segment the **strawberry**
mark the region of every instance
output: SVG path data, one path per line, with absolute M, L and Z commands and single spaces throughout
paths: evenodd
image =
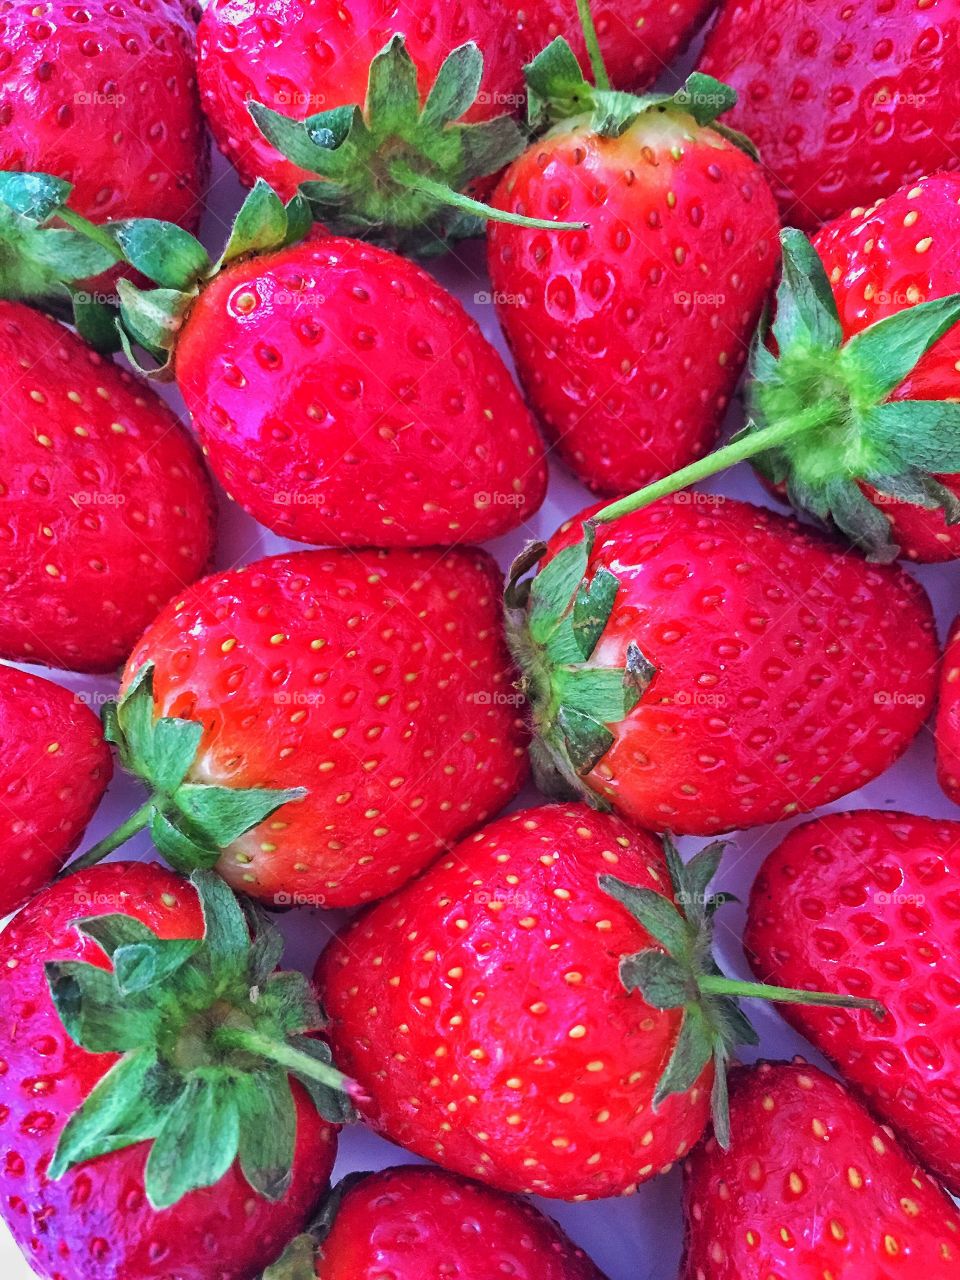
M 142 639 L 128 662 L 120 704 L 107 713 L 108 736 L 119 745 L 123 765 L 149 785 L 151 797 L 131 820 L 74 866 L 88 865 L 145 825 L 165 857 L 179 870 L 215 865 L 236 888 L 277 905 L 352 906 L 383 894 L 422 868 L 445 845 L 475 827 L 512 798 L 525 779 L 524 731 L 499 616 L 500 574 L 486 552 L 465 549 L 448 553 L 319 551 L 272 557 L 207 578 L 164 611 Z
M 956 803 L 960 803 L 960 618 L 954 620 L 946 642 L 940 674 L 938 704 L 935 723 L 936 763 L 938 781 L 948 797 Z
M 765 981 L 872 997 L 884 1004 L 889 1014 L 880 1024 L 849 1011 L 792 1010 L 788 1020 L 826 1054 L 875 1111 L 953 1192 L 960 1191 L 960 1014 L 960 949 L 954 943 L 953 926 L 960 900 L 955 888 L 960 824 L 900 813 L 865 810 L 827 816 L 794 829 L 765 862 L 753 887 L 744 942 L 755 972 Z
M 116 863 L 67 878 L 37 896 L 0 936 L 3 1016 L 0 1020 L 0 1060 L 4 1062 L 0 1212 L 38 1277 L 53 1280 L 252 1280 L 308 1222 L 328 1183 L 336 1148 L 335 1126 L 348 1112 L 325 1045 L 302 1034 L 316 1026 L 320 1014 L 301 974 L 274 971 L 283 943 L 255 912 L 247 917 L 218 877 L 199 872 L 194 887 L 156 864 Z
M 42 678 L 0 663 L 0 740 L 5 748 L 0 763 L 0 918 L 5 917 L 51 880 L 76 847 L 112 776 L 112 760 L 98 720 L 79 696 Z
M 350 1174 L 338 1183 L 310 1233 L 297 1238 L 276 1267 L 265 1272 L 264 1280 L 397 1280 L 488 1280 L 494 1273 L 518 1280 L 605 1280 L 599 1271 L 553 1222 L 528 1203 L 438 1169 L 421 1166 L 400 1166 L 369 1174 Z
M 214 536 L 212 491 L 195 445 L 163 402 L 145 385 L 93 351 L 65 327 L 22 304 L 0 301 L 0 379 L 3 383 L 5 411 L 0 422 L 0 539 L 5 547 L 0 570 L 0 657 L 90 672 L 109 672 L 124 662 L 138 636 L 171 596 L 202 573 L 211 557 Z
M 490 225 L 488 260 L 498 314 L 530 402 L 562 459 L 590 489 L 609 494 L 634 489 L 702 455 L 714 442 L 775 271 L 777 218 L 774 202 L 747 143 L 714 121 L 734 100 L 724 85 L 696 75 L 675 95 L 633 98 L 592 87 L 584 80 L 570 49 L 561 38 L 528 68 L 536 120 L 544 116 L 554 127 L 508 168 L 491 200 L 495 208 L 515 214 L 589 223 L 589 230 L 548 235 L 497 223 Z
M 841 1084 L 800 1060 L 737 1069 L 731 1076 L 731 1111 L 735 1137 L 731 1149 L 724 1153 L 712 1139 L 698 1149 L 685 1165 L 685 1253 L 680 1280 L 907 1280 L 954 1280 L 960 1255 L 960 1215 L 945 1194 Z
M 712 1105 L 719 1132 L 725 1131 L 725 1067 L 736 1042 L 756 1040 L 735 999 L 742 994 L 785 1000 L 818 996 L 729 981 L 710 956 L 713 915 L 724 899 L 707 893 L 722 852 L 715 844 L 684 866 L 671 845 L 579 804 L 531 809 L 502 819 L 464 841 L 417 880 L 354 920 L 321 955 L 316 975 L 335 1058 L 369 1096 L 360 1106 L 366 1120 L 392 1140 L 455 1171 L 505 1189 L 574 1200 L 628 1194 L 684 1154 L 700 1137 Z
M 179 229 L 145 221 L 117 232 L 129 262 L 164 287 L 147 293 L 121 282 L 122 316 L 130 340 L 169 363 L 215 471 L 227 489 L 248 512 L 278 534 L 300 541 L 368 546 L 418 546 L 485 540 L 504 533 L 532 517 L 546 494 L 546 469 L 541 440 L 502 360 L 457 301 L 416 264 L 359 241 L 316 235 L 298 244 L 309 226 L 309 214 L 299 197 L 285 208 L 269 187 L 259 183 L 240 212 L 223 259 L 213 268 L 201 246 Z
M 193 23 L 178 0 L 88 0 L 82 5 L 69 0 L 6 0 L 0 26 L 0 170 L 44 170 L 75 184 L 73 208 L 98 223 L 134 216 L 158 216 L 192 228 L 199 224 L 208 170 L 208 152 L 196 84 Z
M 938 654 L 929 601 L 919 585 L 896 566 L 873 566 L 780 515 L 723 497 L 684 493 L 637 512 L 630 498 L 568 521 L 547 545 L 535 544 L 514 564 L 509 592 L 511 644 L 521 670 L 537 737 L 532 759 L 543 789 L 577 794 L 644 827 L 703 835 L 773 822 L 838 799 L 882 773 L 902 754 L 920 728 L 932 703 Z M 539 556 L 544 566 L 530 583 L 522 576 Z
M 752 357 L 748 427 L 728 446 L 648 489 L 639 501 L 648 501 L 749 457 L 765 479 L 796 508 L 835 525 L 872 558 L 885 561 L 899 555 L 920 561 L 950 560 L 960 555 L 960 411 L 954 403 L 960 395 L 960 276 L 951 247 L 960 237 L 960 175 L 938 174 L 898 191 L 869 210 L 858 209 L 823 228 L 811 244 L 798 230 L 783 231 L 784 275 L 771 332 L 764 326 Z
M 761 153 L 787 224 L 809 230 L 857 205 L 867 205 L 930 171 L 956 167 L 960 127 L 960 81 L 956 70 L 960 47 L 960 4 L 955 0 L 846 0 L 841 8 L 832 0 L 729 0 L 721 8 L 704 47 L 699 68 L 734 86 L 740 98 L 729 122 L 749 135 Z

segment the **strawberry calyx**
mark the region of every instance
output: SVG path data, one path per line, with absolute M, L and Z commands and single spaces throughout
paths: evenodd
M 620 960 L 620 982 L 628 992 L 638 992 L 653 1009 L 682 1009 L 680 1030 L 653 1097 L 654 1110 L 669 1096 L 689 1092 L 712 1060 L 715 1070 L 711 1104 L 716 1140 L 725 1150 L 730 1144 L 730 1127 L 727 1070 L 740 1044 L 758 1045 L 759 1036 L 741 1008 L 740 999 L 751 998 L 770 1002 L 865 1009 L 882 1021 L 887 1012 L 879 1001 L 837 994 L 780 987 L 726 978 L 713 957 L 714 916 L 725 903 L 736 900 L 728 893 L 710 893 L 709 887 L 719 870 L 725 845 L 714 841 L 684 864 L 669 833 L 662 840 L 674 899 L 608 875 L 599 876 L 599 885 L 642 925 L 655 945 Z
M 949 400 L 889 399 L 932 346 L 960 320 L 960 293 L 917 304 L 879 320 L 845 341 L 832 289 L 818 254 L 806 236 L 792 228 L 782 231 L 783 271 L 773 322 L 763 321 L 752 347 L 747 391 L 748 423 L 726 446 L 596 513 L 594 520 L 612 520 L 747 459 L 772 483 L 785 489 L 792 506 L 838 528 L 873 561 L 891 562 L 900 552 L 883 506 L 884 498 L 943 512 L 947 525 L 960 522 L 960 500 L 940 481 L 942 476 L 960 473 L 960 404 Z M 872 502 L 863 487 L 881 495 Z
M 620 580 L 605 566 L 586 578 L 597 527 L 587 520 L 581 540 L 557 553 L 530 581 L 524 577 L 546 552 L 545 543 L 531 543 L 511 566 L 506 594 L 508 643 L 521 673 L 521 686 L 531 710 L 535 732 L 530 758 L 539 788 L 549 795 L 581 798 L 597 809 L 609 808 L 609 801 L 586 780 L 615 740 L 609 727 L 630 715 L 657 673 L 637 644 L 629 644 L 624 666 L 607 666 L 597 659 L 596 649 L 615 602 Z
M 29 303 L 74 324 L 82 337 L 99 351 L 114 351 L 120 346 L 114 323 L 115 299 L 91 290 L 90 281 L 122 260 L 122 254 L 107 231 L 72 211 L 68 206 L 73 184 L 45 173 L 0 171 L 0 294 L 4 299 Z
M 320 1115 L 334 1124 L 352 1119 L 351 1082 L 334 1068 L 328 1046 L 311 1035 L 322 1026 L 322 1016 L 306 976 L 277 968 L 284 944 L 278 932 L 253 903 L 242 904 L 214 873 L 201 871 L 192 876 L 206 925 L 202 939 L 161 939 L 142 923 L 122 913 L 75 920 L 73 927 L 101 948 L 112 967 L 80 961 L 48 961 L 46 975 L 53 1003 L 70 1038 L 89 1052 L 121 1055 L 64 1126 L 47 1174 L 56 1181 L 73 1167 L 140 1142 L 152 1143 L 145 1167 L 145 1191 L 154 1209 L 167 1208 L 195 1189 L 216 1185 L 238 1158 L 243 1175 L 257 1194 L 276 1202 L 290 1186 L 296 1138 L 296 1105 L 290 1079 L 300 1081 Z
M 344 1198 L 347 1193 L 371 1175 L 365 1171 L 356 1171 L 343 1177 L 331 1190 L 323 1202 L 316 1216 L 303 1233 L 293 1239 L 276 1262 L 263 1272 L 261 1280 L 316 1280 L 318 1257 L 322 1258 L 323 1244 L 331 1230 Z
M 479 236 L 490 218 L 533 228 L 553 230 L 581 230 L 587 225 L 528 218 L 491 208 L 463 193 L 475 180 L 495 174 L 522 153 L 527 139 L 514 118 L 507 114 L 477 123 L 464 123 L 461 118 L 477 98 L 483 71 L 484 56 L 473 41 L 456 48 L 445 58 L 425 99 L 421 100 L 417 69 L 399 33 L 371 61 L 365 103 L 339 107 L 296 120 L 255 101 L 248 108 L 259 130 L 283 156 L 318 178 L 300 184 L 316 218 L 338 233 L 369 240 L 406 255 L 431 256 L 445 251 L 454 240 Z
M 123 696 L 116 702 L 107 702 L 102 713 L 105 739 L 117 748 L 122 767 L 150 787 L 151 797 L 122 825 L 67 867 L 62 876 L 92 867 L 141 830 L 148 828 L 154 845 L 174 869 L 184 874 L 216 866 L 224 849 L 285 805 L 302 800 L 308 792 L 302 788 L 241 788 L 193 782 L 189 776 L 197 758 L 204 727 L 199 721 L 156 716 L 153 683 L 153 663 L 141 665 Z

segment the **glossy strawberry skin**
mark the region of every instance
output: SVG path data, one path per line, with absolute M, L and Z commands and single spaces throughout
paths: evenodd
M 417 880 L 350 924 L 323 952 L 316 973 L 321 1003 L 331 1020 L 330 1037 L 337 1064 L 361 1084 L 372 1100 L 363 1110 L 371 1126 L 411 1151 L 502 1189 L 564 1199 L 589 1199 L 628 1194 L 691 1148 L 707 1123 L 712 1063 L 687 1094 L 668 1097 L 654 1114 L 651 1098 L 677 1038 L 679 1010 L 655 1010 L 620 984 L 618 960 L 650 944 L 648 933 L 596 883 L 602 872 L 666 895 L 669 882 L 660 845 L 653 837 L 581 805 L 557 805 L 511 814 L 465 840 Z
M 488 260 L 498 313 L 529 402 L 562 459 L 593 491 L 615 494 L 633 490 L 696 459 L 713 445 L 777 265 L 777 212 L 759 167 L 739 149 L 685 115 L 647 112 L 618 139 L 600 137 L 585 123 L 556 127 L 507 169 L 492 199 L 497 207 L 525 215 L 590 223 L 585 232 L 533 232 L 496 223 L 490 224 Z
M 788 1020 L 830 1058 L 878 1114 L 953 1191 L 960 1190 L 960 982 L 960 951 L 952 942 L 960 905 L 957 883 L 960 824 L 894 812 L 864 810 L 830 815 L 794 829 L 763 865 L 753 888 L 744 942 L 753 967 L 764 982 L 867 996 L 881 1001 L 890 1015 L 882 1022 L 855 1011 L 783 1007 Z
M 176 355 L 177 379 L 214 468 L 228 491 L 254 517 L 283 536 L 304 542 L 391 546 L 446 544 L 496 537 L 532 517 L 544 499 L 547 478 L 542 442 L 501 358 L 456 301 L 416 264 L 356 240 L 329 237 L 228 269 L 203 291 L 181 336 Z
M 142 1179 L 148 1146 L 142 1143 L 76 1167 L 55 1183 L 44 1177 L 64 1123 L 115 1061 L 114 1055 L 88 1053 L 69 1040 L 49 997 L 44 964 L 57 958 L 106 964 L 101 950 L 70 926 L 76 918 L 119 911 L 138 919 L 164 938 L 199 938 L 204 926 L 193 888 L 157 864 L 113 863 L 72 876 L 37 896 L 0 935 L 0 966 L 3 1014 L 0 1018 L 0 1060 L 5 1065 L 0 1130 L 5 1156 L 0 1168 L 0 1212 L 34 1271 L 45 1280 L 208 1280 L 253 1280 L 307 1221 L 328 1182 L 336 1151 L 336 1131 L 323 1121 L 297 1084 L 297 1143 L 291 1189 L 277 1204 L 255 1195 L 236 1166 L 214 1187 L 189 1193 L 174 1208 L 157 1213 L 146 1200 Z
M 79 695 L 42 678 L 0 663 L 0 740 L 4 747 L 0 763 L 0 918 L 10 913 L 51 880 L 77 846 L 112 776 L 112 759 L 97 718 Z
M 936 763 L 938 782 L 948 797 L 960 805 L 960 618 L 954 620 L 946 642 L 940 674 L 938 704 L 935 723 Z
M 704 835 L 776 821 L 835 800 L 884 772 L 908 747 L 932 707 L 938 652 L 930 605 L 923 588 L 896 566 L 869 565 L 832 541 L 770 511 L 725 498 L 687 492 L 599 528 L 587 573 L 605 565 L 618 575 L 621 589 L 592 659 L 597 666 L 624 667 L 627 646 L 634 641 L 658 671 L 633 712 L 611 728 L 615 741 L 585 781 L 630 821 L 649 828 Z M 549 543 L 548 558 L 581 536 L 579 519 L 568 522 Z
M 753 139 L 768 170 L 786 224 L 809 230 L 855 206 L 866 205 L 933 170 L 956 168 L 960 133 L 960 81 L 957 74 L 960 15 L 958 0 L 918 3 L 913 0 L 852 0 L 840 7 L 832 0 L 732 0 L 722 7 L 706 41 L 699 68 L 734 87 L 740 100 L 724 120 Z
M 826 225 L 813 241 L 830 279 L 845 340 L 872 324 L 919 302 L 931 301 L 960 291 L 960 274 L 952 247 L 960 240 L 960 175 L 942 172 L 903 186 L 869 210 L 857 210 Z M 960 526 L 947 524 L 943 510 L 931 510 L 877 494 L 864 484 L 863 488 L 892 523 L 894 538 L 906 558 L 922 562 L 948 561 L 960 557 Z M 922 358 L 908 378 L 891 394 L 890 399 L 950 400 L 960 395 L 960 328 L 952 328 Z M 960 498 L 960 475 L 939 477 L 950 491 Z
M 64 326 L 21 304 L 0 301 L 0 370 L 6 404 L 0 434 L 0 657 L 88 672 L 109 672 L 120 666 L 142 631 L 171 596 L 203 572 L 213 552 L 214 497 L 196 446 L 153 390 L 93 351 Z
M 712 1138 L 696 1150 L 685 1166 L 685 1251 L 680 1280 L 832 1280 L 954 1280 L 960 1255 L 960 1215 L 945 1194 L 841 1084 L 799 1060 L 734 1069 L 730 1078 L 733 1146 L 724 1154 Z
M 353 906 L 384 894 L 418 871 L 445 845 L 481 823 L 517 794 L 525 776 L 525 736 L 499 616 L 500 574 L 487 552 L 467 549 L 446 553 L 317 551 L 272 557 L 206 579 L 166 610 L 148 630 L 127 664 L 126 681 L 146 661 L 153 662 L 157 713 L 202 720 L 205 730 L 192 778 L 235 787 L 307 787 L 307 798 L 285 806 L 226 850 L 217 869 L 239 890 L 280 905 Z
M 398 32 L 406 37 L 407 48 L 417 67 L 421 94 L 425 96 L 447 54 L 472 39 L 486 56 L 478 101 L 467 117 L 477 120 L 519 111 L 524 99 L 520 42 L 509 7 L 496 0 L 459 0 L 453 5 L 434 0 L 414 0 L 410 3 L 374 0 L 270 0 L 254 9 L 240 0 L 215 0 L 203 11 L 198 34 L 198 73 L 202 103 L 216 141 L 247 185 L 263 175 L 286 199 L 293 195 L 298 182 L 310 175 L 279 155 L 259 132 L 245 107 L 250 98 L 297 118 L 365 101 L 370 62 Z
M 552 1221 L 528 1203 L 441 1170 L 422 1166 L 399 1166 L 364 1176 L 350 1186 L 339 1202 L 331 1231 L 320 1244 L 316 1265 L 317 1280 L 408 1280 L 488 1280 L 493 1275 L 505 1275 L 514 1280 L 605 1280 L 601 1273 Z
M 200 221 L 208 171 L 208 148 L 197 92 L 194 49 L 195 27 L 179 0 L 93 0 L 85 5 L 56 0 L 39 7 L 30 0 L 9 0 L 0 16 L 0 168 L 50 172 L 75 184 L 70 207 L 97 222 L 141 216 L 169 219 L 193 230 Z

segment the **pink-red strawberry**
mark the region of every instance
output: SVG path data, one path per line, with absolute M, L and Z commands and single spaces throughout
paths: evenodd
M 948 797 L 956 803 L 960 803 L 960 618 L 954 620 L 946 642 L 940 674 L 938 702 L 935 724 L 936 763 L 938 782 Z
M 796 828 L 765 861 L 752 890 L 744 943 L 755 972 L 765 981 L 801 988 L 836 991 L 877 999 L 888 1012 L 882 1022 L 844 1010 L 791 1009 L 788 1020 L 830 1058 L 875 1111 L 952 1191 L 960 1191 L 960 949 L 952 936 L 960 902 L 957 885 L 960 823 L 883 811 L 863 810 L 829 815 Z
M 799 1060 L 736 1069 L 730 1077 L 733 1144 L 725 1153 L 712 1138 L 694 1153 L 685 1166 L 685 1250 L 680 1280 L 911 1280 L 955 1280 L 960 1254 L 960 1214 L 944 1192 L 841 1084 Z
M 388 1138 L 448 1168 L 505 1189 L 571 1200 L 630 1194 L 638 1184 L 665 1170 L 699 1139 L 712 1107 L 720 1133 L 725 1130 L 725 1068 L 735 1043 L 756 1038 L 735 1000 L 743 986 L 722 977 L 711 956 L 712 915 L 723 900 L 707 890 L 720 861 L 721 847 L 712 845 L 684 866 L 671 845 L 579 804 L 527 810 L 502 819 L 459 844 L 420 878 L 355 920 L 323 951 L 316 978 L 335 1058 L 369 1096 L 360 1105 L 365 1118 Z M 775 999 L 810 998 L 801 993 L 752 987 L 748 993 Z
M 530 82 L 554 127 L 508 168 L 492 198 L 495 207 L 513 214 L 588 223 L 587 230 L 550 233 L 491 222 L 488 259 L 498 313 L 528 399 L 564 462 L 594 491 L 615 494 L 634 489 L 702 455 L 714 442 L 776 268 L 776 209 L 761 170 L 738 137 L 713 122 L 734 100 L 724 86 L 696 76 L 675 96 L 634 99 L 570 83 L 580 74 L 568 48 L 561 39 L 527 70 Z
M 71 208 L 98 223 L 136 216 L 160 217 L 192 228 L 199 224 L 208 170 L 208 146 L 197 94 L 194 48 L 195 27 L 179 0 L 48 0 L 39 6 L 31 0 L 7 0 L 0 18 L 0 170 L 45 170 L 75 185 Z
M 320 1014 L 301 975 L 275 970 L 283 943 L 260 917 L 246 915 L 218 877 L 200 872 L 194 886 L 155 864 L 117 863 L 69 877 L 38 895 L 0 935 L 0 1058 L 5 1066 L 1 1114 L 0 1213 L 37 1276 L 52 1280 L 254 1280 L 310 1218 L 327 1185 L 336 1150 L 335 1128 L 323 1115 L 342 1120 L 347 1112 L 325 1045 L 303 1034 L 315 1028 Z
M 112 760 L 98 720 L 77 694 L 42 678 L 0 663 L 0 741 L 3 745 L 0 773 L 0 918 L 10 913 L 51 880 L 78 844 L 112 776 Z
M 772 327 L 760 334 L 751 359 L 747 430 L 724 449 L 652 487 L 642 497 L 645 502 L 749 457 L 776 493 L 819 520 L 833 523 L 874 559 L 951 560 L 960 555 L 960 413 L 955 403 L 960 393 L 960 273 L 954 265 L 953 245 L 960 239 L 960 175 L 937 174 L 900 189 L 868 210 L 860 209 L 825 226 L 811 243 L 796 229 L 782 232 L 784 271 Z
M 605 1280 L 597 1268 L 553 1222 L 528 1203 L 441 1170 L 422 1166 L 398 1166 L 377 1173 L 349 1175 L 337 1184 L 310 1234 L 297 1238 L 275 1271 L 268 1271 L 263 1280 L 383 1280 L 446 1280 L 485 1280 L 500 1275 L 516 1280 Z
M 544 788 L 578 793 L 646 828 L 704 835 L 777 821 L 837 799 L 882 773 L 904 752 L 932 707 L 938 652 L 929 601 L 920 585 L 896 566 L 870 565 L 829 540 L 771 512 L 722 497 L 684 493 L 636 512 L 631 498 L 571 520 L 547 544 L 536 544 L 515 564 L 509 594 L 512 648 L 522 670 L 536 738 L 532 759 Z M 529 583 L 522 576 L 541 555 L 543 567 Z
M 857 205 L 864 206 L 933 170 L 956 167 L 960 130 L 960 77 L 956 71 L 960 42 L 960 3 L 956 0 L 847 0 L 842 6 L 831 0 L 727 0 L 710 30 L 700 63 L 702 70 L 734 86 L 740 99 L 729 120 L 752 139 L 770 173 L 786 224 L 809 230 Z
M 153 794 L 132 821 L 86 856 L 91 861 L 146 824 L 161 852 L 179 869 L 215 865 L 236 888 L 277 905 L 351 906 L 382 896 L 422 868 L 440 849 L 487 819 L 515 795 L 525 778 L 525 733 L 500 619 L 501 576 L 486 552 L 464 549 L 447 553 L 317 551 L 267 558 L 205 579 L 166 609 L 144 635 L 128 662 L 120 705 L 108 714 L 108 729 L 126 767 L 145 781 Z
M 196 446 L 164 403 L 144 384 L 92 350 L 65 327 L 22 304 L 0 301 L 0 374 L 5 392 L 0 432 L 0 657 L 90 672 L 108 672 L 122 664 L 140 633 L 172 596 L 204 571 L 211 557 L 214 537 L 212 491 Z

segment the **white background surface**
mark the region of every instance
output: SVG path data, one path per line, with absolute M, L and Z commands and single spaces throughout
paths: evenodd
M 587 1251 L 611 1280 L 676 1280 L 680 1250 L 680 1178 L 677 1171 L 643 1186 L 637 1195 L 628 1199 L 577 1205 L 540 1202 Z M 921 814 L 960 819 L 960 811 L 939 792 L 933 773 L 933 738 L 928 725 L 902 761 L 876 782 L 831 807 L 839 810 L 860 807 L 898 808 Z M 430 268 L 462 300 L 490 338 L 503 350 L 492 306 L 474 300 L 487 289 L 483 245 L 475 242 Z M 586 506 L 589 494 L 557 466 L 553 466 L 548 503 L 524 529 L 491 545 L 504 567 L 528 538 L 549 536 L 563 519 Z M 294 546 L 259 527 L 221 494 L 220 538 L 217 568 L 231 566 Z M 794 824 L 787 823 L 733 835 L 718 885 L 745 899 L 761 861 Z M 300 909 L 280 918 L 289 944 L 285 963 L 311 971 L 318 955 L 344 914 Z M 379 1168 L 413 1159 L 404 1152 L 356 1125 L 342 1135 L 334 1179 L 354 1170 Z M 243 193 L 218 156 L 203 238 L 218 249 Z M 818 1060 L 803 1040 L 787 1028 L 773 1010 L 751 1004 L 748 1010 L 762 1036 L 761 1057 L 789 1056 L 799 1052 Z M 960 564 L 914 570 L 935 599 L 941 635 L 960 608 Z M 142 792 L 131 780 L 118 775 L 89 831 L 84 847 L 112 829 L 142 802 Z M 724 909 L 718 924 L 719 961 L 728 973 L 748 976 L 739 941 L 744 909 L 736 904 Z M 704 488 L 767 504 L 766 496 L 747 468 Z M 33 1275 L 0 1223 L 0 1274 L 7 1280 L 28 1280 Z M 72 689 L 113 693 L 116 681 L 42 671 Z M 123 857 L 154 857 L 148 837 L 141 835 L 124 848 Z M 537 802 L 536 794 L 529 790 L 517 805 Z M 169 401 L 183 410 L 174 392 L 163 390 Z M 689 851 L 702 842 L 688 840 L 681 843 Z M 737 421 L 740 406 L 733 405 L 732 420 Z

